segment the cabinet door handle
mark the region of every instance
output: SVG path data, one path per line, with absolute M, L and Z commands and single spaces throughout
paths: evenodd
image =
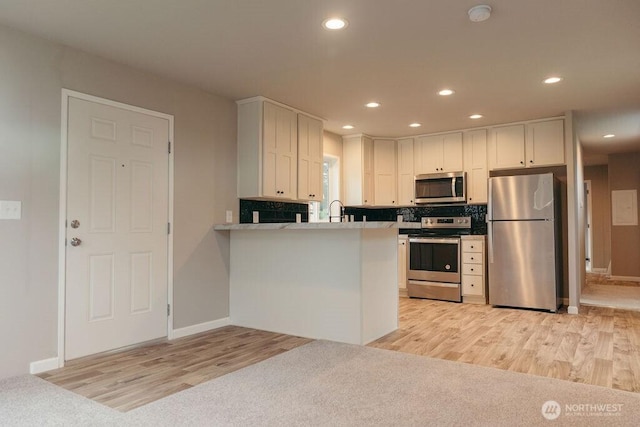
M 520 161 L 520 164 L 524 164 L 524 162 L 522 161 Z
M 529 160 L 531 161 L 529 162 L 533 164 L 534 163 L 533 160 Z

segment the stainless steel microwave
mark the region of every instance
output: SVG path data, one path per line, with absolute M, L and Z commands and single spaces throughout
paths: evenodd
M 450 173 L 424 174 L 415 176 L 415 200 L 416 204 L 460 203 L 466 203 L 466 176 L 465 172 L 452 172 Z

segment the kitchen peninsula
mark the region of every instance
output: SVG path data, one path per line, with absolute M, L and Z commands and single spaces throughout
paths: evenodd
M 230 316 L 231 324 L 300 336 L 356 344 L 366 344 L 398 329 L 397 242 L 398 228 L 412 228 L 415 224 L 388 222 L 347 222 L 343 223 L 233 224 L 215 226 L 217 232 L 230 231 Z

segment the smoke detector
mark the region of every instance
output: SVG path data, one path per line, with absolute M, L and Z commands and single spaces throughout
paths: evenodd
M 481 22 L 487 20 L 490 16 L 492 10 L 490 6 L 486 5 L 477 5 L 468 10 L 469 19 L 473 22 Z

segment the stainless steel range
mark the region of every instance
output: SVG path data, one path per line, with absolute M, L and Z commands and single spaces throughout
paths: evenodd
M 426 217 L 421 220 L 422 228 L 420 232 L 409 236 L 409 253 L 407 259 L 407 292 L 409 297 L 426 298 L 458 302 L 462 302 L 461 293 L 461 274 L 460 235 L 470 234 L 471 226 L 471 217 Z

